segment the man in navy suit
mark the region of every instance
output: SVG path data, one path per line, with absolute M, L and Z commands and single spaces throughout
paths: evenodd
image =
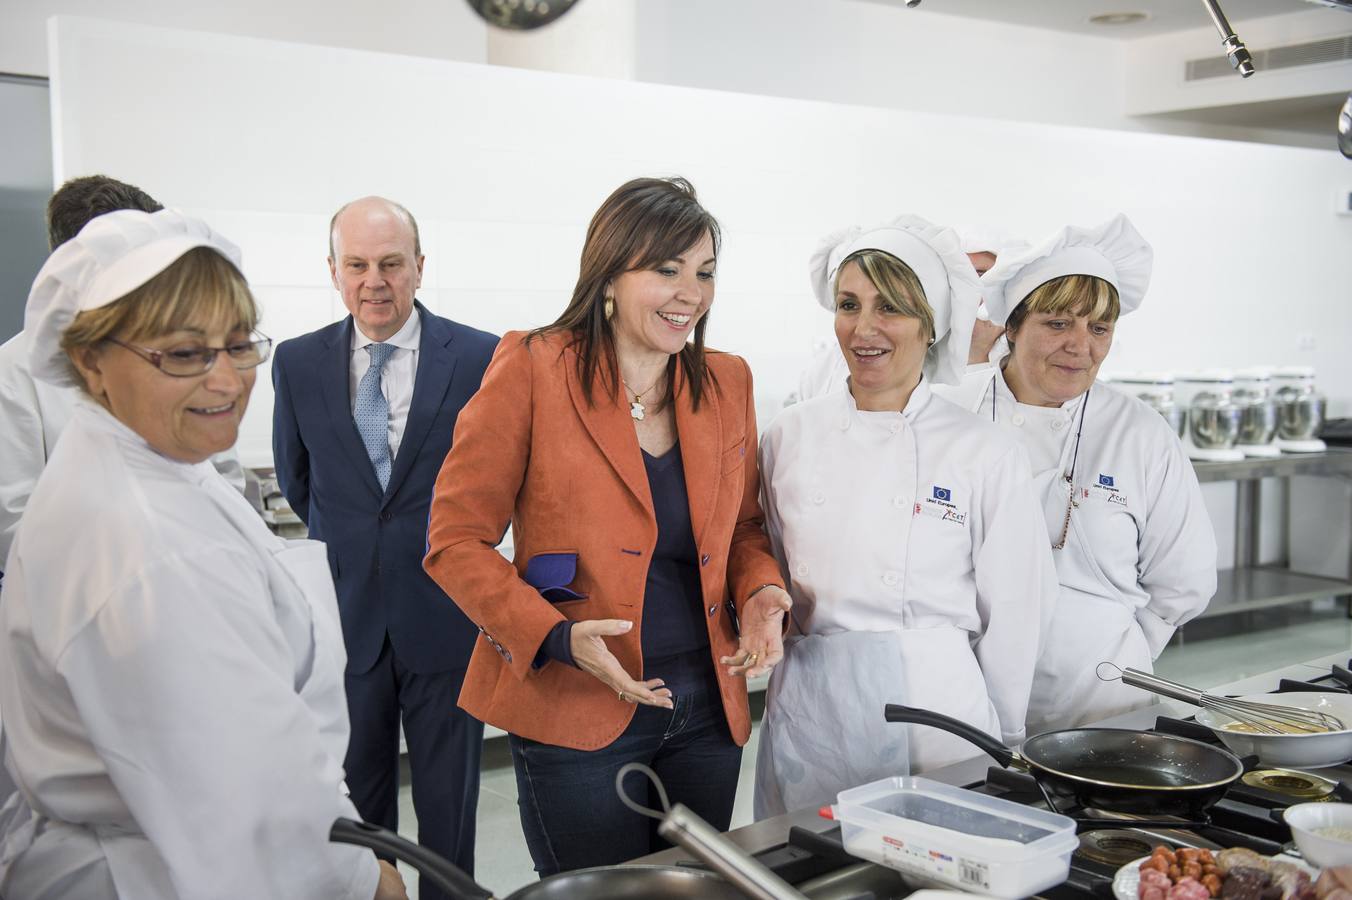
M 419 842 L 472 873 L 483 725 L 456 706 L 461 684 L 478 630 L 422 569 L 432 486 L 450 446 L 458 412 L 477 390 L 498 338 L 433 314 L 415 299 L 424 264 L 416 222 L 403 206 L 372 196 L 343 206 L 331 221 L 329 265 L 332 279 L 350 315 L 342 321 L 278 345 L 272 368 L 275 391 L 273 448 L 279 483 L 293 509 L 308 524 L 310 537 L 325 542 L 336 587 L 347 652 L 346 686 L 352 734 L 345 764 L 352 799 L 365 820 L 396 829 L 400 720 L 407 743 Z M 441 896 L 425 885 L 421 897 Z

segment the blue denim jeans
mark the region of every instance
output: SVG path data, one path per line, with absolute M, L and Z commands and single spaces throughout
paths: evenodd
M 615 789 L 616 772 L 628 762 L 641 762 L 653 768 L 661 778 L 672 804 L 681 802 L 722 832 L 729 827 L 740 766 L 741 750 L 731 738 L 716 685 L 711 680 L 699 689 L 676 696 L 673 710 L 639 705 L 628 728 L 610 746 L 594 751 L 573 750 L 513 736 L 509 738 L 517 779 L 521 820 L 536 871 L 543 877 L 564 871 L 623 862 L 671 846 L 656 835 L 658 822 L 633 812 L 621 803 Z M 647 807 L 660 810 L 660 803 L 647 778 L 632 772 L 625 780 L 627 795 Z

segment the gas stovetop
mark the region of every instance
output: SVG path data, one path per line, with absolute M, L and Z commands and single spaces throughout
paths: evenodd
M 1080 848 L 1073 855 L 1070 875 L 1066 883 L 1041 894 L 1050 900 L 1064 900 L 1083 896 L 1112 897 L 1112 878 L 1123 865 L 1149 854 L 1156 844 L 1218 848 L 1243 846 L 1267 856 L 1281 853 L 1291 841 L 1291 833 L 1281 817 L 1286 807 L 1299 803 L 1322 801 L 1352 802 L 1352 764 L 1314 770 L 1260 768 L 1256 757 L 1245 758 L 1245 774 L 1208 813 L 1208 825 L 1174 828 L 1132 828 L 1129 817 L 1076 808 L 1056 810 L 1075 817 L 1104 818 L 1101 828 L 1085 822 L 1079 825 Z M 1031 776 L 993 766 L 982 780 L 965 786 L 974 791 L 1046 809 L 1047 805 Z M 1276 692 L 1310 691 L 1351 692 L 1352 686 L 1352 660 L 1348 666 L 1334 666 L 1328 675 L 1305 681 L 1282 679 Z M 1221 746 L 1213 731 L 1191 720 L 1159 716 L 1151 730 Z
M 1265 855 L 1279 854 L 1292 839 L 1281 813 L 1292 804 L 1322 800 L 1352 802 L 1352 764 L 1307 771 L 1259 768 L 1256 758 L 1245 759 L 1246 773 L 1210 811 L 1208 825 L 1176 829 L 1131 827 L 1130 819 L 1092 810 L 1059 808 L 1058 812 L 1085 818 L 1102 818 L 1102 827 L 1087 823 L 1079 825 L 1080 847 L 1073 856 L 1068 881 L 1039 895 L 1049 900 L 1072 900 L 1085 897 L 1112 898 L 1112 878 L 1122 865 L 1149 854 L 1155 844 L 1220 848 L 1243 846 Z M 913 891 L 895 871 L 857 859 L 844 851 L 838 826 L 823 828 L 824 823 L 799 813 L 741 828 L 731 835 L 754 856 L 813 900 L 900 900 Z M 1045 809 L 1047 804 L 1030 775 L 991 766 L 984 774 L 969 773 L 970 782 L 950 781 L 974 791 Z M 1282 678 L 1276 692 L 1313 691 L 1352 693 L 1352 660 L 1306 682 Z M 1135 725 L 1220 745 L 1213 732 L 1191 720 L 1159 716 L 1152 722 Z M 668 851 L 635 862 L 691 864 L 681 851 Z

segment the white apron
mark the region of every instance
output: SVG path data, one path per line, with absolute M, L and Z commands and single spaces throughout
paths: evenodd
M 1081 482 L 1086 475 L 1076 472 L 1077 484 L 1070 485 L 1063 475 L 1071 464 L 1075 435 L 1068 432 L 1063 457 L 1058 466 L 1033 476 L 1035 492 L 1042 500 L 1050 544 L 1060 541 L 1073 491 L 1077 506 L 1072 509 L 1064 547 L 1052 551 L 1061 588 L 1057 614 L 1052 618 L 1038 662 L 1027 724 L 1028 735 L 1086 724 L 1152 704 L 1151 694 L 1114 682 L 1099 681 L 1096 672 L 1099 663 L 1107 661 L 1152 672 L 1153 658 L 1130 604 L 1102 572 L 1086 538 L 1084 519 L 1088 512 Z M 1096 593 L 1089 593 L 1075 587 L 1089 579 Z
M 925 597 L 924 579 L 937 567 L 970 568 L 970 558 L 949 555 L 960 545 L 935 544 L 934 531 L 916 527 L 916 522 L 933 523 L 921 512 L 933 490 L 933 472 L 921 471 L 916 429 L 926 429 L 926 440 L 945 446 L 944 408 L 932 405 L 923 382 L 912 399 L 920 410 L 911 422 L 860 419 L 852 426 L 894 436 L 885 444 L 886 478 L 875 485 L 884 509 L 900 512 L 870 524 L 864 539 L 885 541 L 887 562 L 876 607 L 890 611 L 858 628 L 795 621 L 796 636 L 786 641 L 785 657 L 772 673 L 759 740 L 754 808 L 756 819 L 835 802 L 838 792 L 886 777 L 904 776 L 979 755 L 981 751 L 960 738 L 934 728 L 885 722 L 884 707 L 889 703 L 918 706 L 959 718 L 1000 739 L 1002 724 L 971 642 L 971 631 L 927 616 L 919 626 L 911 625 L 912 611 Z M 782 487 L 795 496 L 777 495 L 766 515 L 776 552 L 799 553 L 798 558 L 781 560 L 799 577 L 818 570 L 820 589 L 849 574 L 835 554 L 805 554 L 803 544 L 824 538 L 809 521 L 817 510 L 831 508 L 830 485 L 810 479 L 808 487 L 789 472 L 815 468 L 821 459 L 794 455 L 781 483 L 773 463 L 763 471 L 772 492 Z M 802 434 L 809 440 L 819 419 L 841 435 L 839 414 L 854 407 L 844 392 L 840 397 L 809 401 L 788 416 L 809 418 Z M 781 436 L 794 446 L 800 437 L 781 421 L 762 445 L 762 459 Z M 822 440 L 831 463 L 847 465 L 841 454 L 875 444 L 853 445 Z M 896 607 L 886 588 L 901 582 L 919 592 Z M 843 590 L 857 605 L 862 584 L 855 581 Z M 1034 636 L 1039 616 L 1037 604 L 1029 604 Z M 951 410 L 960 427 L 967 427 L 967 414 Z M 865 512 L 845 501 L 839 505 L 863 516 Z M 818 597 L 817 604 L 832 605 L 833 597 Z M 1052 589 L 1049 569 L 1044 569 L 1047 588 Z
M 25 900 L 149 898 L 169 898 L 178 896 L 154 847 L 141 832 L 117 826 L 92 827 L 47 819 L 32 810 L 22 792 L 15 792 L 0 810 L 0 896 Z M 212 497 L 258 552 L 271 557 L 270 586 L 277 620 L 295 654 L 295 688 L 301 697 L 331 693 L 344 668 L 337 602 L 324 544 L 310 540 L 283 541 L 260 531 L 259 523 L 240 520 L 253 512 L 236 497 Z M 342 721 L 311 703 L 325 739 L 346 738 Z M 223 479 L 211 479 L 203 486 L 211 493 L 232 491 Z M 0 760 L 4 760 L 4 738 L 0 730 Z M 210 828 L 204 827 L 203 840 L 210 840 Z M 250 860 L 240 859 L 239 865 L 250 866 Z

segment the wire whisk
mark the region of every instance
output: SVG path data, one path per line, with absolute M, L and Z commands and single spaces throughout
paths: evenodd
M 1099 663 L 1096 673 L 1101 680 L 1120 680 L 1125 684 L 1163 696 L 1196 705 L 1232 719 L 1257 733 L 1266 735 L 1293 734 L 1318 734 L 1345 730 L 1345 724 L 1339 719 L 1322 711 L 1235 699 L 1201 691 L 1140 670 L 1129 668 L 1122 669 L 1112 663 Z M 1105 668 L 1118 674 L 1105 677 L 1103 672 Z

